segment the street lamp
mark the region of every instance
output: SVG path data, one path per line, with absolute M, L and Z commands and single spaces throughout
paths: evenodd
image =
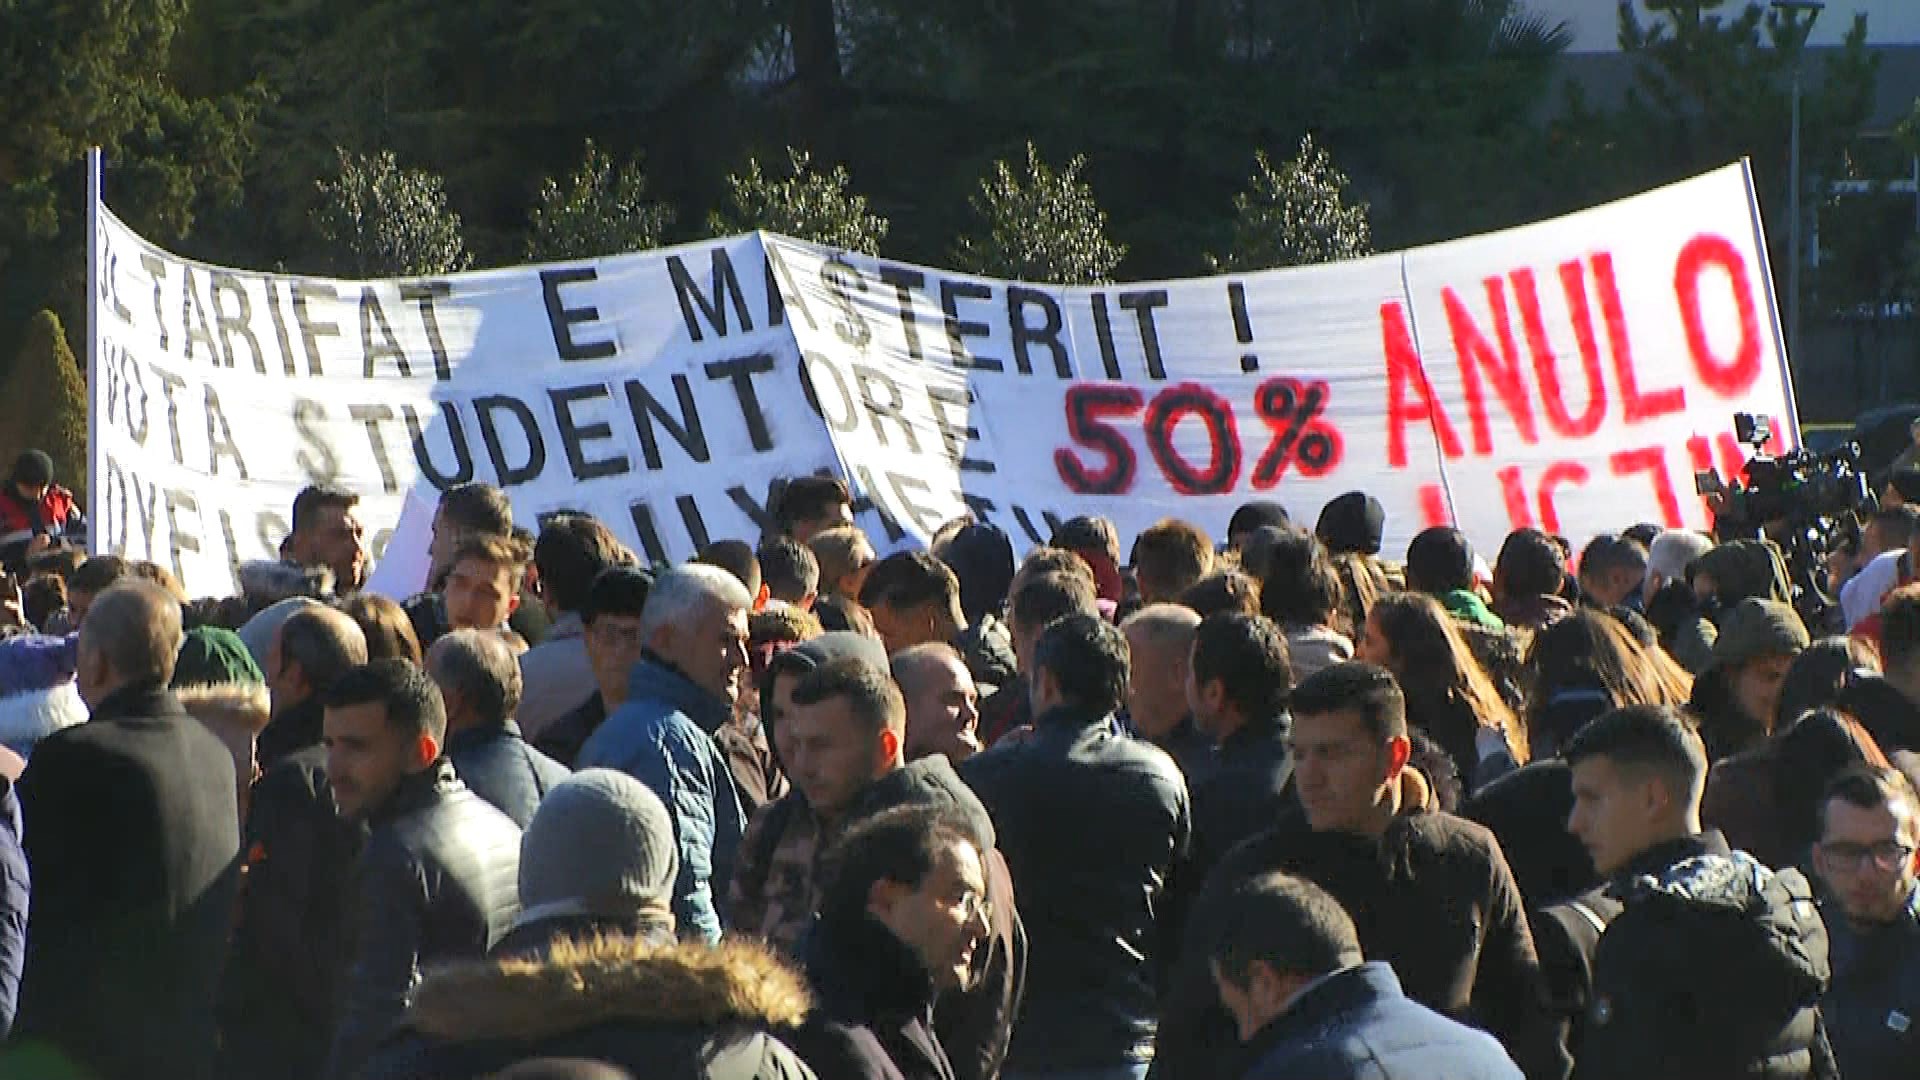
M 1822 0 L 1771 0 L 1770 8 L 1783 14 L 1790 28 L 1801 31 L 1792 39 L 1790 169 L 1790 219 L 1789 232 L 1790 258 L 1788 292 L 1788 349 L 1790 359 L 1796 362 L 1800 359 L 1800 295 L 1802 214 L 1801 205 L 1801 128 L 1802 60 L 1805 47 L 1814 23 L 1826 5 Z M 1807 16 L 1804 26 L 1800 25 L 1798 17 L 1803 11 Z

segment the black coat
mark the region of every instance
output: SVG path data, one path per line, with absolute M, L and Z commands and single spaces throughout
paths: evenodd
M 975 951 L 972 980 L 968 986 L 944 991 L 935 1002 L 935 1029 L 958 1080 L 993 1080 L 1002 1072 L 1025 987 L 1029 944 L 1007 863 L 997 849 L 997 836 L 989 813 L 943 757 L 935 755 L 910 763 L 873 783 L 858 796 L 847 814 L 851 822 L 904 805 L 940 805 L 954 808 L 970 821 L 982 850 L 988 900 L 992 908 L 990 933 Z
M 1148 740 L 1171 756 L 1182 773 L 1191 793 L 1196 793 L 1219 767 L 1219 748 L 1210 736 L 1201 731 L 1190 716 L 1186 716 L 1163 736 Z
M 254 783 L 246 829 L 246 866 L 228 964 L 222 979 L 219 1007 L 222 1035 L 219 1075 L 228 1080 L 310 1080 L 321 1073 L 336 1023 L 340 979 L 343 975 L 352 878 L 367 832 L 365 824 L 338 815 L 326 774 L 326 751 L 316 742 L 285 754 Z
M 524 830 L 547 791 L 571 775 L 570 769 L 529 745 L 522 736 L 517 724 L 510 720 L 503 726 L 462 730 L 448 734 L 444 751 L 463 783 L 476 794 L 505 814 Z
M 1712 831 L 1657 846 L 1629 862 L 1609 883 L 1579 901 L 1600 916 L 1605 932 L 1577 938 L 1561 930 L 1580 924 L 1553 917 L 1539 919 L 1543 960 L 1556 981 L 1556 999 L 1584 1005 L 1584 1031 L 1577 1040 L 1576 1080 L 1642 1080 L 1654 1076 L 1684 1076 L 1698 1080 L 1758 1076 L 1781 1080 L 1835 1075 L 1815 1006 L 1829 979 L 1826 932 L 1805 879 L 1794 870 L 1772 873 L 1743 854 L 1730 852 L 1722 836 Z M 1586 986 L 1564 984 L 1568 974 L 1586 978 Z
M 1276 870 L 1301 875 L 1326 889 L 1353 916 L 1367 960 L 1391 962 L 1409 998 L 1494 1034 L 1533 1080 L 1564 1077 L 1567 1067 L 1518 889 L 1496 841 L 1484 828 L 1448 814 L 1415 807 L 1395 817 L 1381 838 L 1311 830 L 1301 814 L 1251 839 L 1229 854 L 1210 876 L 1188 922 L 1185 943 L 1164 1010 L 1153 1075 L 1178 1080 L 1234 1076 L 1233 1027 L 1218 1001 L 1205 953 L 1212 907 L 1233 884 Z
M 149 683 L 122 688 L 94 709 L 91 720 L 40 741 L 18 787 L 34 891 L 15 1037 L 46 1042 L 85 1065 L 103 1079 L 211 1076 L 217 1034 L 213 1004 L 239 877 L 238 811 L 231 754 L 162 687 Z
M 1193 824 L 1191 861 L 1202 875 L 1241 842 L 1278 824 L 1285 813 L 1298 805 L 1293 786 L 1294 761 L 1287 743 L 1291 719 L 1283 713 L 1276 717 L 1251 720 L 1219 743 L 1215 769 L 1202 781 L 1190 781 Z
M 1823 914 L 1829 935 L 1832 983 L 1820 1006 L 1842 1078 L 1894 1076 L 1913 1069 L 1920 1056 L 1920 990 L 1920 893 L 1919 889 L 1893 923 L 1868 929 L 1855 926 L 1836 908 L 1828 907 Z
M 818 919 L 803 944 L 806 973 L 815 998 L 815 1009 L 790 1043 L 820 1076 L 843 1080 L 955 1080 L 955 1073 L 931 1025 L 934 985 L 918 954 L 870 915 L 860 912 L 841 919 Z
M 365 1080 L 478 1080 L 532 1057 L 603 1062 L 649 1080 L 815 1080 L 815 1074 L 778 1037 L 802 1020 L 808 1007 L 804 981 L 759 946 L 730 941 L 718 946 L 643 941 L 615 936 L 573 942 L 524 957 L 512 968 L 489 962 L 459 965 L 427 976 L 407 1014 L 406 1031 L 378 1053 L 363 1074 Z
M 1118 732 L 1110 716 L 1063 706 L 1040 718 L 1030 739 L 973 757 L 959 771 L 991 813 L 1020 901 L 1029 941 L 1028 982 L 1008 1059 L 1010 1069 L 1098 1068 L 1149 1059 L 1156 1026 L 1157 962 L 1170 875 L 1188 853 L 1192 824 L 1188 791 L 1178 768 L 1163 751 Z
M 25 956 L 30 887 L 30 876 L 22 841 L 21 810 L 11 782 L 0 776 L 0 1041 L 11 1032 L 18 1003 L 18 993 Z
M 1307 990 L 1255 1036 L 1245 1052 L 1250 1064 L 1243 1080 L 1520 1080 L 1521 1074 L 1496 1039 L 1451 1020 L 1406 997 L 1389 965 L 1371 963 L 1329 976 Z
M 468 790 L 445 759 L 410 777 L 370 816 L 370 832 L 357 869 L 352 915 L 351 967 L 343 983 L 339 1024 L 329 1057 L 327 1075 L 344 1079 L 353 1076 L 403 1013 L 423 970 L 436 963 L 481 956 L 508 931 L 518 908 L 517 873 L 521 831 L 503 814 Z
M 1464 804 L 1459 815 L 1487 827 L 1496 838 L 1530 911 L 1583 893 L 1600 882 L 1586 848 L 1565 828 L 1573 806 L 1572 769 L 1560 758 L 1537 759 L 1477 790 Z
M 582 748 L 595 731 L 604 723 L 608 715 L 602 695 L 597 691 L 582 704 L 564 714 L 536 736 L 533 745 L 540 751 L 565 767 L 572 768 Z

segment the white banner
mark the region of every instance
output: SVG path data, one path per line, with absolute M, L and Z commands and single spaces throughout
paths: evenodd
M 1053 521 L 1086 511 L 1114 517 L 1125 540 L 1162 516 L 1186 517 L 1219 534 L 1234 507 L 1251 498 L 1279 499 L 1305 524 L 1337 493 L 1364 488 L 1387 503 L 1389 556 L 1426 524 L 1454 519 L 1489 554 L 1511 528 L 1534 523 L 1576 542 L 1638 521 L 1706 526 L 1690 473 L 1740 460 L 1730 429 L 1735 410 L 1771 415 L 1788 445 L 1799 439 L 1749 178 L 1740 165 L 1563 219 L 1409 252 L 1320 267 L 1165 282 L 1071 289 L 982 279 L 755 234 L 639 254 L 424 279 L 354 282 L 238 271 L 186 261 L 140 239 L 96 202 L 92 484 L 95 547 L 170 565 L 194 595 L 231 593 L 240 561 L 275 557 L 296 491 L 316 481 L 357 490 L 378 559 L 406 503 L 428 517 L 438 489 L 476 478 L 505 486 L 523 524 L 563 508 L 594 513 L 651 559 L 680 559 L 710 539 L 758 536 L 772 479 L 832 468 L 863 496 L 862 522 L 882 546 L 914 542 L 965 511 L 1003 525 L 1021 548 L 1046 539 Z M 420 586 L 412 571 L 376 574 L 394 592 Z

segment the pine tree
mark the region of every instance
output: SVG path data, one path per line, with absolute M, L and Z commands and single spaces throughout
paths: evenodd
M 869 212 L 867 198 L 850 192 L 850 175 L 842 165 L 824 173 L 814 168 L 808 153 L 788 147 L 788 176 L 779 179 L 765 172 L 757 159 L 750 160 L 745 173 L 726 177 L 727 204 L 709 217 L 709 229 L 717 235 L 764 230 L 839 249 L 877 255 L 890 226 L 888 218 Z
M 1234 198 L 1235 216 L 1227 254 L 1206 256 L 1213 272 L 1242 271 L 1322 263 L 1364 256 L 1372 249 L 1367 203 L 1348 204 L 1345 199 L 1349 179 L 1310 135 L 1303 137 L 1297 156 L 1275 167 L 1263 151 L 1256 152 L 1256 170 L 1249 190 Z
M 47 453 L 54 462 L 56 482 L 73 490 L 83 505 L 87 480 L 87 391 L 83 375 L 56 313 L 43 309 L 30 321 L 22 345 L 5 385 L 7 415 L 0 450 L 8 466 L 20 452 L 34 447 Z
M 1025 175 L 1017 177 L 1006 161 L 996 161 L 991 175 L 983 180 L 970 205 L 984 231 L 959 239 L 953 255 L 960 268 L 979 274 L 1028 281 L 1071 285 L 1109 282 L 1127 249 L 1107 236 L 1107 215 L 1096 203 L 1091 188 L 1080 177 L 1086 159 L 1076 156 L 1057 172 L 1040 160 L 1033 144 L 1028 142 Z

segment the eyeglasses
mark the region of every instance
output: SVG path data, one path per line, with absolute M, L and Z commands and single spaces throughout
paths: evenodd
M 1896 870 L 1915 853 L 1916 848 L 1894 841 L 1886 841 L 1878 844 L 1864 845 L 1840 842 L 1820 844 L 1820 849 L 1825 857 L 1845 869 L 1857 870 L 1870 860 L 1879 871 L 1888 872 Z

